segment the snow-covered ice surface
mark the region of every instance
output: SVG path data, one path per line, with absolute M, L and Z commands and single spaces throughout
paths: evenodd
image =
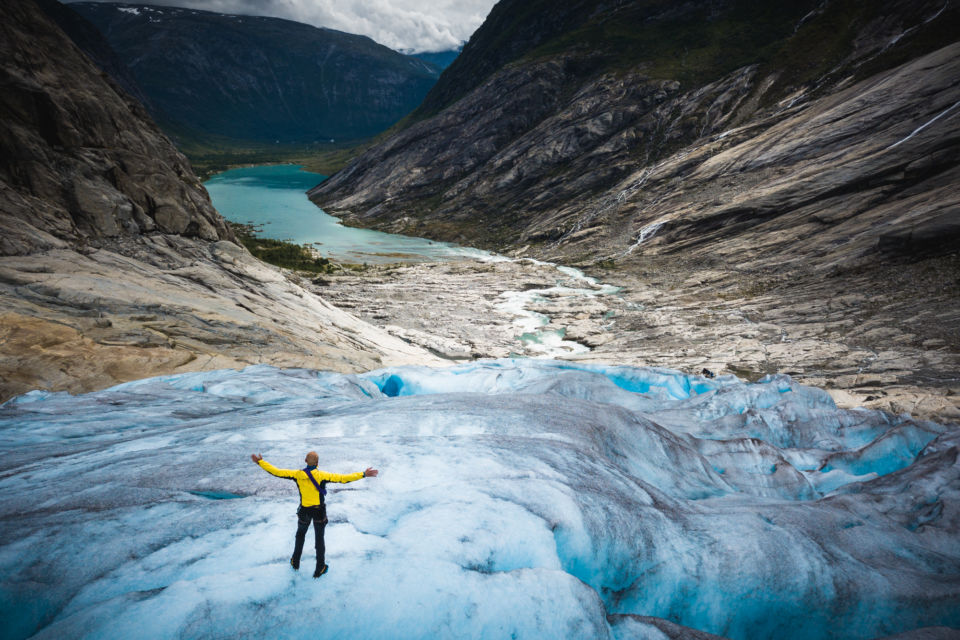
M 147 379 L 80 396 L 35 391 L 0 406 L 0 610 L 5 638 L 179 638 L 311 637 L 420 638 L 640 638 L 676 624 L 736 639 L 873 638 L 930 625 L 960 626 L 959 428 L 863 410 L 838 410 L 825 392 L 775 376 L 750 385 L 728 376 L 709 380 L 668 370 L 594 366 L 543 360 L 500 360 L 443 369 L 393 368 L 356 376 L 259 367 Z M 381 476 L 329 489 L 326 576 L 313 581 L 310 534 L 300 574 L 290 568 L 297 496 L 293 483 L 267 475 L 248 458 L 255 451 L 279 467 L 298 468 L 310 448 L 320 452 L 321 468 L 340 474 L 378 466 Z

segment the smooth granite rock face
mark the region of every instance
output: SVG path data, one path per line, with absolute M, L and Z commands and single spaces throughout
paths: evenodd
M 683 261 L 706 261 L 731 269 L 830 267 L 892 258 L 914 260 L 954 251 L 960 238 L 956 184 L 959 170 L 960 46 L 948 27 L 957 20 L 956 8 L 933 2 L 887 2 L 879 17 L 846 25 L 854 34 L 838 64 L 811 81 L 790 79 L 790 56 L 775 63 L 757 53 L 756 61 L 707 80 L 683 82 L 651 73 L 643 56 L 614 71 L 588 71 L 601 63 L 571 43 L 552 54 L 524 57 L 499 67 L 442 110 L 378 144 L 309 193 L 322 208 L 354 224 L 581 263 L 604 260 L 627 264 L 644 255 L 668 253 Z M 827 30 L 828 10 L 821 6 L 806 16 L 778 46 L 788 47 L 807 30 Z M 613 20 L 630 6 L 595 4 L 592 11 Z M 451 71 L 466 66 L 475 47 L 468 46 Z M 743 28 L 763 31 L 763 26 L 746 21 Z M 695 1 L 681 10 L 696 11 Z
M 917 258 L 951 251 L 960 235 L 955 185 L 960 157 L 956 123 L 960 117 L 960 89 L 954 81 L 960 71 L 960 45 L 953 45 L 824 96 L 798 94 L 768 109 L 755 108 L 770 80 L 749 66 L 707 86 L 685 91 L 675 82 L 645 78 L 642 74 L 608 75 L 585 85 L 571 98 L 563 97 L 563 59 L 507 67 L 453 106 L 387 140 L 311 191 L 311 198 L 327 211 L 356 224 L 556 258 L 629 262 L 640 255 L 666 252 L 737 268 L 797 262 L 825 266 L 887 256 Z
M 35 388 L 84 392 L 151 375 L 265 363 L 346 371 L 365 370 L 392 363 L 437 363 L 438 359 L 337 309 L 300 286 L 297 279 L 259 261 L 232 241 L 234 237 L 185 159 L 159 131 L 141 107 L 113 86 L 31 0 L 12 0 L 0 7 L 0 295 L 0 401 Z
M 0 398 L 5 399 L 38 388 L 81 392 L 107 387 L 120 382 L 169 373 L 239 367 L 264 363 L 284 367 L 303 367 L 344 372 L 364 371 L 395 363 L 442 364 L 437 358 L 334 307 L 279 270 L 252 257 L 247 251 L 228 241 L 212 243 L 180 236 L 155 234 L 134 239 L 120 249 L 99 249 L 85 254 L 69 249 L 52 250 L 40 255 L 0 257 L 0 345 Z

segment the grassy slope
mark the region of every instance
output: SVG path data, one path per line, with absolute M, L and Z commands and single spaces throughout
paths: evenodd
M 306 170 L 328 176 L 343 168 L 353 158 L 364 150 L 367 145 L 333 147 L 326 149 L 280 145 L 272 146 L 259 146 L 255 143 L 245 144 L 230 140 L 230 143 L 214 147 L 181 146 L 180 150 L 190 159 L 194 171 L 204 181 L 214 174 L 233 168 L 264 164 L 289 163 L 303 165 Z
M 371 138 L 345 141 L 332 144 L 294 145 L 270 144 L 254 141 L 242 141 L 199 133 L 177 125 L 161 122 L 160 125 L 178 147 L 190 160 L 195 172 L 204 180 L 216 173 L 238 167 L 262 164 L 292 163 L 302 165 L 306 170 L 329 176 L 343 168 L 353 159 L 370 147 L 380 143 L 407 126 L 411 121 L 409 115 L 385 131 Z
M 162 120 L 158 124 L 173 141 L 181 152 L 187 156 L 198 176 L 204 181 L 216 173 L 238 167 L 265 164 L 290 163 L 303 165 L 307 170 L 329 176 L 342 168 L 353 158 L 369 146 L 373 140 L 348 141 L 332 144 L 271 144 L 260 141 L 244 141 L 202 133 Z

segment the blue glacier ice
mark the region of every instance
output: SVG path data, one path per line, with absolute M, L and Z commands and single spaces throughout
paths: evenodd
M 930 625 L 960 626 L 960 428 L 862 409 L 840 411 L 825 392 L 773 375 L 750 385 L 730 375 L 709 379 L 670 370 L 517 359 L 478 362 L 447 368 L 399 367 L 355 375 L 258 367 L 150 378 L 79 396 L 37 391 L 0 406 L 0 613 L 7 638 L 236 638 L 253 637 L 482 638 L 668 638 L 657 629 L 686 629 L 734 639 L 871 639 Z M 377 466 L 380 477 L 328 488 L 327 553 L 330 573 L 317 581 L 288 567 L 295 526 L 296 490 L 249 462 L 253 451 L 280 467 L 297 468 L 308 450 L 319 451 L 322 469 L 342 474 Z

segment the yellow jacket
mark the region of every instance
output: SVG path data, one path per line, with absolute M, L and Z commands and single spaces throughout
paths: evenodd
M 301 506 L 308 507 L 318 506 L 323 503 L 323 497 L 317 490 L 313 483 L 307 476 L 307 472 L 301 469 L 293 470 L 277 468 L 261 458 L 257 463 L 270 474 L 278 477 L 292 479 L 296 481 L 300 495 Z M 364 478 L 364 471 L 348 474 L 334 474 L 313 468 L 310 472 L 323 489 L 326 482 L 348 483 Z

